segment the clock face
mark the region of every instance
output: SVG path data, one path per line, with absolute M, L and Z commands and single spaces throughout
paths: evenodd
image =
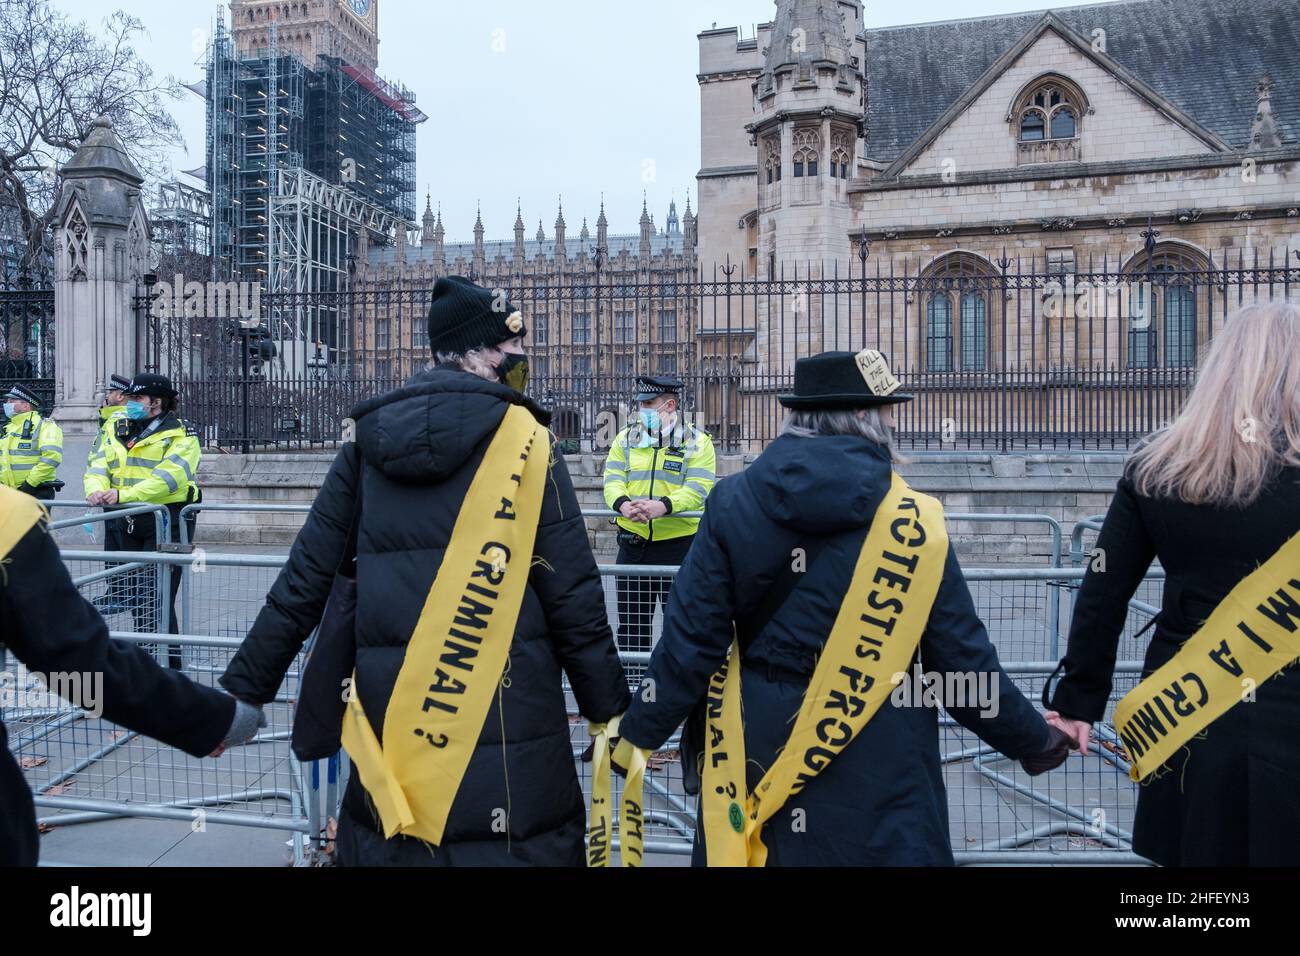
M 368 14 L 371 6 L 371 0 L 347 0 L 347 4 L 351 11 L 359 17 L 365 18 Z

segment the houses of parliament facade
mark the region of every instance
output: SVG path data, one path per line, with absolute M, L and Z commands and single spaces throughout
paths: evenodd
M 1300 28 L 1290 0 L 1241 0 L 1228 11 L 1212 0 L 1132 0 L 892 27 L 866 28 L 861 0 L 776 0 L 773 19 L 746 39 L 733 27 L 700 33 L 701 162 L 692 210 L 670 210 L 661 229 L 643 208 L 638 234 L 610 236 L 604 210 L 574 237 L 561 210 L 549 234 L 541 225 L 531 237 L 520 211 L 512 240 L 485 241 L 482 221 L 473 224 L 473 242 L 448 243 L 440 217 L 427 202 L 421 228 L 395 245 L 365 250 L 353 287 L 374 301 L 374 320 L 359 323 L 364 349 L 390 365 L 409 361 L 383 318 L 395 313 L 380 301 L 457 271 L 506 290 L 530 313 L 536 375 L 584 421 L 638 371 L 680 373 L 707 429 L 770 439 L 794 359 L 825 349 L 880 348 L 922 397 L 908 412 L 933 419 L 904 423 L 913 430 L 935 430 L 953 415 L 969 430 L 1034 419 L 1034 428 L 1094 430 L 1121 419 L 1139 430 L 1154 426 L 1124 405 L 1135 395 L 1178 398 L 1233 302 L 1300 278 L 1300 110 Z M 1047 290 L 1079 278 L 1138 287 L 1132 298 L 1104 302 L 1086 315 L 1057 308 Z M 986 401 L 991 393 L 1011 393 L 1010 403 Z M 406 333 L 418 342 L 423 322 L 413 322 Z

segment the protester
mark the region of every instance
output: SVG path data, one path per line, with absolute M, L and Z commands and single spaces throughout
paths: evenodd
M 660 747 L 690 714 L 682 745 L 687 767 L 703 767 L 695 863 L 714 865 L 952 865 L 936 706 L 896 694 L 915 664 L 944 681 L 955 674 L 987 694 L 940 701 L 949 714 L 984 741 L 1038 774 L 1060 764 L 1067 756 L 1066 736 L 1049 727 L 1002 670 L 946 536 L 939 502 L 911 491 L 893 469 L 892 406 L 908 400 L 880 352 L 830 352 L 796 362 L 794 394 L 779 396 L 788 413 L 780 435 L 744 473 L 719 481 L 671 596 L 662 635 L 634 701 L 621 722 L 615 762 L 627 768 L 636 753 Z
M 309 634 L 323 618 L 336 571 L 344 561 L 355 515 L 356 634 L 354 668 L 342 736 L 354 766 L 343 801 L 338 833 L 338 862 L 343 865 L 583 864 L 585 807 L 575 770 L 562 676 L 567 674 L 579 711 L 600 724 L 623 712 L 630 696 L 608 624 L 601 583 L 570 476 L 545 427 L 550 415 L 524 395 L 528 370 L 523 316 L 501 294 L 453 276 L 437 280 L 427 321 L 436 368 L 416 374 L 405 387 L 365 403 L 354 412 L 356 441 L 341 450 L 263 610 L 220 682 L 235 695 L 260 705 L 270 701 Z
M 1133 851 L 1165 866 L 1300 865 L 1300 751 L 1294 736 L 1300 721 L 1300 644 L 1294 635 L 1300 620 L 1300 307 L 1273 302 L 1247 306 L 1228 319 L 1208 350 L 1193 390 L 1175 421 L 1159 431 L 1131 456 L 1106 517 L 1074 607 L 1062 678 L 1051 697 L 1052 719 L 1086 751 L 1092 727 L 1105 716 L 1120 639 L 1132 598 L 1154 560 L 1166 571 L 1162 603 L 1144 660 L 1143 678 L 1161 671 L 1117 708 L 1115 723 L 1130 758 L 1143 764 L 1133 832 Z M 1272 647 L 1265 655 L 1252 635 Z
M 249 740 L 265 722 L 258 710 L 218 691 L 193 683 L 181 674 L 161 668 L 142 647 L 110 639 L 104 621 L 82 597 L 69 576 L 57 546 L 47 531 L 47 516 L 34 499 L 7 488 L 0 488 L 0 633 L 9 651 L 34 673 L 85 675 L 75 686 L 100 688 L 101 699 L 71 702 L 86 709 L 101 709 L 106 719 L 185 751 L 192 756 L 217 755 L 226 747 Z M 36 865 L 39 847 L 33 801 L 22 772 L 8 748 L 6 730 L 0 722 L 0 865 Z

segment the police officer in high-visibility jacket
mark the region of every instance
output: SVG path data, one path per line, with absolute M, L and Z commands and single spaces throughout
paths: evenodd
M 112 373 L 103 387 L 105 395 L 103 403 L 99 410 L 100 426 L 88 457 L 87 471 L 95 466 L 94 461 L 104 442 L 112 438 L 120 424 L 125 425 L 126 409 L 126 393 L 131 387 L 131 378 Z M 92 599 L 93 606 L 105 616 L 129 612 L 138 601 L 127 587 L 126 575 L 115 575 L 106 580 L 106 591 Z M 105 562 L 106 570 L 118 565 L 114 562 Z
M 112 374 L 104 386 L 105 394 L 104 402 L 99 411 L 101 425 L 92 449 L 91 456 L 93 456 L 107 435 L 114 434 L 119 421 L 126 416 L 126 392 L 130 389 L 131 379 L 117 374 Z
M 42 500 L 52 500 L 63 484 L 56 479 L 56 471 L 63 458 L 63 435 L 60 427 L 39 412 L 40 400 L 33 392 L 20 384 L 16 384 L 4 395 L 4 413 L 8 420 L 0 436 L 0 483 Z
M 177 393 L 166 376 L 144 372 L 135 377 L 126 393 L 126 412 L 92 457 L 84 482 L 87 503 L 111 510 L 142 504 L 162 504 L 168 507 L 167 533 L 170 541 L 177 541 L 181 508 L 201 498 L 196 481 L 202 451 L 194 431 L 175 414 Z M 104 547 L 110 551 L 155 551 L 158 546 L 156 526 L 152 517 L 145 515 L 107 521 Z M 163 619 L 159 611 L 160 598 L 150 585 L 152 571 L 148 568 L 136 573 L 132 589 L 134 599 L 132 609 L 137 630 L 158 632 Z M 178 633 L 175 604 L 181 573 L 179 565 L 169 569 L 168 633 Z M 169 664 L 176 669 L 182 665 L 179 646 L 169 648 Z M 192 539 L 193 513 L 185 517 Z
M 679 513 L 702 510 L 715 481 L 715 452 L 710 435 L 684 421 L 680 413 L 680 397 L 685 384 L 678 378 L 643 376 L 637 379 L 638 420 L 617 434 L 606 461 L 602 488 L 607 506 L 618 512 L 618 564 L 681 565 L 699 525 L 699 518 L 675 516 Z M 652 622 L 657 603 L 667 604 L 671 577 L 619 575 L 616 579 L 619 618 L 618 641 L 620 649 L 649 651 L 652 641 Z

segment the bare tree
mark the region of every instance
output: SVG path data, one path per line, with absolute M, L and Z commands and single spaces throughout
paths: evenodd
M 15 207 L 27 246 L 22 268 L 34 263 L 44 247 L 58 187 L 57 169 L 73 154 L 97 117 L 104 115 L 112 121 L 131 158 L 148 178 L 160 174 L 166 150 L 182 144 L 180 129 L 165 104 L 179 97 L 181 88 L 173 77 L 155 78 L 152 69 L 140 58 L 133 44 L 146 34 L 142 21 L 119 10 L 106 18 L 97 33 L 52 8 L 50 0 L 0 0 L 0 202 Z

